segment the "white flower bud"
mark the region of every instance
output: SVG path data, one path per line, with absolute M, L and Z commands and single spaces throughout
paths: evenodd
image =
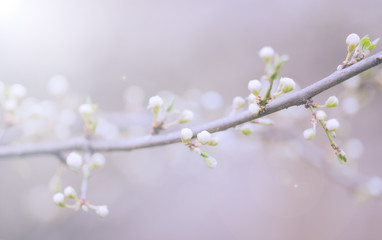
M 184 123 L 189 122 L 193 120 L 194 116 L 193 112 L 190 110 L 184 110 L 181 115 L 179 122 L 182 123 Z
M 334 107 L 338 105 L 339 103 L 339 101 L 337 97 L 336 96 L 332 96 L 328 98 L 325 103 L 325 107 Z
M 238 110 L 242 107 L 244 106 L 245 102 L 245 101 L 242 97 L 236 96 L 233 100 L 233 101 L 232 105 L 233 109 Z
M 325 125 L 328 131 L 333 131 L 339 128 L 340 126 L 340 124 L 338 120 L 336 119 L 329 119 L 326 123 Z
M 209 140 L 209 145 L 213 146 L 217 146 L 219 143 L 219 138 L 217 137 L 212 137 L 210 141 Z
M 48 90 L 50 93 L 51 94 L 55 96 L 61 96 L 65 94 L 67 92 L 68 88 L 69 85 L 67 80 L 64 76 L 60 75 L 56 75 L 51 78 L 48 83 Z
M 82 205 L 81 208 L 84 212 L 88 212 L 89 209 L 88 206 L 84 205 Z
M 10 95 L 11 97 L 20 98 L 24 97 L 26 94 L 26 89 L 23 85 L 19 84 L 15 84 L 10 87 Z
M 162 98 L 158 96 L 154 96 L 149 99 L 149 103 L 147 107 L 149 109 L 159 109 L 162 105 L 163 107 L 164 102 Z
M 262 48 L 261 49 L 259 52 L 259 56 L 265 60 L 269 60 L 270 58 L 274 56 L 274 51 L 272 47 L 267 46 Z
M 63 193 L 59 192 L 59 193 L 54 194 L 53 198 L 53 202 L 59 206 L 64 207 L 62 206 L 66 206 L 65 205 L 64 201 L 65 197 Z
M 193 134 L 192 130 L 188 128 L 183 128 L 181 131 L 181 138 L 184 143 L 187 143 L 192 138 Z
M 277 92 L 281 92 L 286 93 L 292 91 L 296 86 L 296 84 L 294 80 L 290 78 L 285 77 L 281 77 L 280 80 Z
M 80 113 L 80 114 L 84 115 L 83 114 L 91 115 L 90 114 L 94 113 L 94 109 L 92 105 L 90 104 L 84 104 L 80 105 L 80 106 L 78 110 Z
M 66 160 L 67 165 L 70 167 L 74 169 L 79 169 L 82 165 L 83 160 L 81 155 L 75 152 L 71 152 L 67 157 Z
M 96 153 L 91 156 L 91 165 L 90 163 L 91 168 L 96 167 L 101 167 L 105 165 L 106 161 L 106 159 L 103 154 L 99 153 Z
M 346 114 L 353 115 L 357 113 L 359 111 L 360 107 L 358 99 L 353 97 L 348 97 L 346 98 L 345 98 L 342 104 L 343 109 Z
M 17 103 L 16 99 L 12 98 L 11 98 L 7 100 L 6 100 L 4 104 L 4 106 L 5 110 L 10 111 L 14 111 L 16 109 L 17 105 Z
M 254 115 L 258 113 L 260 109 L 260 107 L 255 103 L 251 103 L 248 108 L 248 110 L 250 113 L 250 114 Z
M 253 94 L 251 93 L 247 98 L 248 102 L 251 103 L 256 103 L 257 97 Z
M 205 130 L 197 134 L 197 138 L 200 143 L 203 144 L 203 145 L 208 143 L 211 139 L 211 135 L 207 130 L 206 132 Z
M 316 112 L 316 118 L 319 120 L 325 120 L 327 116 L 325 112 L 321 110 L 320 110 Z
M 348 48 L 353 48 L 353 49 L 358 45 L 360 41 L 360 37 L 357 34 L 353 33 L 349 35 L 348 36 L 346 39 L 346 44 L 350 47 Z
M 310 129 L 306 129 L 303 133 L 304 137 L 306 140 L 310 140 L 313 139 L 313 138 L 316 134 L 316 130 L 313 128 L 308 128 Z
M 215 168 L 217 165 L 217 160 L 215 158 L 211 157 L 207 157 L 206 159 L 205 157 L 205 162 L 208 167 L 211 168 Z
M 77 198 L 77 196 L 76 192 L 73 187 L 69 186 L 67 186 L 64 190 L 64 195 L 69 198 Z
M 248 84 L 248 88 L 252 94 L 253 93 L 256 96 L 258 96 L 261 90 L 262 86 L 261 82 L 258 80 L 250 80 Z
M 101 206 L 98 206 L 96 210 L 96 212 L 99 216 L 104 217 L 108 215 L 109 213 L 108 207 L 105 205 Z

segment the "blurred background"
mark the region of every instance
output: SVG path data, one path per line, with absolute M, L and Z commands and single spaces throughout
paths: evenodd
M 196 118 L 189 126 L 227 116 L 234 96 L 248 96 L 247 82 L 263 76 L 264 64 L 257 54 L 260 48 L 270 45 L 279 53 L 289 55 L 290 61 L 282 68 L 281 75 L 293 78 L 302 88 L 332 73 L 346 56 L 346 35 L 355 32 L 361 36 L 369 34 L 372 40 L 382 36 L 380 8 L 382 1 L 280 1 L 225 1 L 81 0 L 0 0 L 0 80 L 7 85 L 22 84 L 27 88 L 27 97 L 20 107 L 17 124 L 4 134 L 1 144 L 24 144 L 41 141 L 60 140 L 81 135 L 81 121 L 75 110 L 88 96 L 99 105 L 100 126 L 97 137 L 109 139 L 140 136 L 150 133 L 152 115 L 145 108 L 149 97 L 158 94 L 167 99 L 176 98 L 175 109 L 193 109 Z M 217 135 L 222 139 L 217 147 L 205 148 L 219 163 L 216 169 L 208 169 L 201 158 L 180 144 L 122 153 L 106 153 L 107 165 L 93 173 L 89 181 L 88 199 L 96 204 L 108 204 L 110 215 L 102 219 L 93 212 L 76 212 L 54 206 L 49 185 L 60 164 L 53 156 L 39 156 L 0 160 L 0 239 L 255 239 L 380 239 L 382 215 L 380 196 L 382 192 L 380 141 L 381 66 L 326 92 L 313 99 L 320 103 L 333 94 L 340 98 L 340 106 L 327 111 L 328 115 L 340 119 L 341 127 L 337 133 L 339 145 L 348 153 L 349 163 L 340 165 L 321 129 L 312 143 L 303 140 L 302 133 L 310 124 L 311 114 L 304 107 L 294 108 L 272 115 L 275 126 L 253 126 L 254 135 L 246 136 L 233 129 Z M 79 191 L 82 176 L 65 169 L 62 175 L 62 187 L 70 185 Z M 64 96 L 52 96 L 52 81 L 69 83 Z M 41 104 L 43 111 L 40 118 L 29 120 L 30 110 L 36 103 Z M 377 46 L 374 53 L 382 48 Z

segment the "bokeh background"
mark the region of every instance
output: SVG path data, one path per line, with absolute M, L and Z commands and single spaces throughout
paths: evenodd
M 340 108 L 327 110 L 328 115 L 341 119 L 341 129 L 337 132 L 339 144 L 349 153 L 350 163 L 339 165 L 322 130 L 312 144 L 302 140 L 302 131 L 309 127 L 310 113 L 301 106 L 271 116 L 276 126 L 255 128 L 255 133 L 247 138 L 234 129 L 220 135 L 220 146 L 206 149 L 220 162 L 215 170 L 208 169 L 200 158 L 180 144 L 124 153 L 106 153 L 107 165 L 93 174 L 90 180 L 88 198 L 96 204 L 108 204 L 111 214 L 103 219 L 92 213 L 75 212 L 53 205 L 49 184 L 59 165 L 59 161 L 51 156 L 40 156 L 0 160 L 0 239 L 350 239 L 381 239 L 382 205 L 379 197 L 382 192 L 380 140 L 381 95 L 378 86 L 379 67 L 346 85 L 339 85 L 314 99 L 321 102 L 334 93 L 340 97 Z M 150 132 L 151 114 L 144 108 L 149 97 L 156 94 L 166 97 L 174 96 L 178 99 L 174 107 L 193 109 L 196 119 L 189 126 L 227 116 L 233 96 L 248 96 L 247 84 L 249 80 L 262 77 L 264 66 L 257 52 L 262 46 L 270 45 L 278 52 L 289 56 L 290 60 L 283 68 L 282 75 L 295 79 L 302 88 L 333 72 L 346 55 L 345 37 L 353 32 L 363 35 L 370 34 L 372 39 L 382 36 L 381 19 L 382 1 L 303 1 L 297 0 L 243 1 L 111 0 L 107 1 L 95 0 L 0 0 L 0 80 L 7 84 L 20 83 L 26 87 L 28 97 L 56 102 L 74 109 L 88 97 L 98 104 L 105 126 L 104 137 L 110 138 L 139 136 Z M 44 125 L 36 127 L 36 121 L 15 130 L 17 138 L 8 133 L 9 144 L 23 144 L 81 135 L 81 123 L 79 117 L 70 131 L 61 129 L 52 134 L 43 133 Z M 57 75 L 65 76 L 71 88 L 65 101 L 52 97 L 47 90 L 49 80 Z M 63 187 L 70 184 L 79 191 L 80 175 L 66 170 L 63 174 Z M 31 127 L 35 130 L 26 136 L 19 133 Z

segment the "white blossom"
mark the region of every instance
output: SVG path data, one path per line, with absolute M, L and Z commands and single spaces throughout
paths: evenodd
M 187 142 L 192 138 L 193 134 L 192 130 L 188 128 L 183 128 L 181 131 L 181 139 L 185 142 Z
M 367 183 L 367 188 L 369 192 L 372 196 L 377 196 L 381 195 L 382 191 L 382 179 L 378 177 L 372 177 Z
M 77 169 L 81 167 L 82 165 L 83 160 L 81 155 L 75 152 L 72 152 L 67 156 L 66 161 L 67 165 L 72 168 Z
M 357 34 L 353 33 L 349 35 L 348 35 L 346 39 L 346 41 L 347 45 L 353 47 L 353 48 L 357 46 L 358 45 L 360 41 L 360 37 Z
M 232 105 L 233 109 L 237 110 L 244 106 L 245 102 L 245 101 L 242 97 L 238 96 L 236 96 L 233 100 L 233 101 Z
M 248 102 L 251 103 L 256 103 L 257 98 L 252 92 L 247 98 Z
M 67 91 L 69 86 L 67 79 L 64 76 L 60 75 L 56 75 L 51 78 L 48 83 L 48 90 L 52 95 L 57 96 L 61 96 L 65 94 L 66 94 Z
M 325 105 L 325 107 L 334 107 L 338 105 L 339 103 L 339 101 L 337 97 L 335 96 L 331 96 L 326 100 Z
M 108 207 L 105 205 L 101 206 L 98 206 L 96 210 L 96 212 L 99 216 L 104 217 L 108 215 L 109 213 Z
M 64 201 L 65 197 L 63 193 L 59 192 L 59 193 L 54 194 L 53 198 L 53 202 L 56 204 L 60 206 L 64 206 L 65 205 Z
M 248 88 L 252 94 L 253 93 L 256 96 L 258 96 L 261 90 L 262 86 L 261 82 L 258 80 L 250 80 L 248 84 Z
M 310 129 L 306 129 L 303 133 L 304 137 L 306 140 L 310 140 L 313 139 L 313 138 L 316 134 L 316 130 L 313 128 L 308 128 Z
M 163 107 L 164 102 L 162 98 L 158 96 L 154 96 L 149 99 L 149 103 L 147 107 L 149 109 L 159 109 L 162 105 Z
M 184 110 L 181 115 L 180 120 L 179 122 L 182 123 L 184 123 L 192 121 L 194 118 L 194 113 L 190 110 Z
M 87 114 L 89 115 L 94 113 L 94 109 L 92 105 L 90 104 L 84 104 L 80 105 L 80 106 L 78 110 L 80 113 L 81 114 Z
M 26 89 L 23 85 L 19 84 L 15 84 L 10 87 L 10 95 L 11 97 L 20 98 L 24 97 L 26 94 Z
M 207 144 L 211 139 L 211 134 L 207 131 L 203 130 L 205 131 L 203 131 L 197 134 L 197 138 L 200 143 L 203 144 Z
M 76 192 L 73 187 L 69 186 L 67 186 L 64 190 L 64 195 L 69 198 L 76 198 L 77 196 Z
M 316 118 L 319 120 L 325 120 L 327 116 L 325 112 L 322 110 L 320 110 L 316 112 Z
M 355 114 L 359 111 L 360 107 L 358 99 L 353 97 L 349 97 L 345 98 L 342 104 L 342 107 L 345 113 L 350 115 L 354 115 Z
M 333 131 L 339 128 L 340 126 L 340 124 L 338 120 L 336 119 L 329 119 L 326 123 L 326 125 L 325 125 L 328 130 L 329 131 Z
M 281 77 L 283 78 L 280 78 L 280 82 L 279 83 L 277 92 L 287 93 L 288 92 L 293 91 L 296 86 L 296 84 L 294 80 L 290 78 L 285 77 Z
M 262 48 L 261 49 L 259 52 L 259 56 L 264 59 L 269 59 L 274 56 L 274 51 L 272 47 L 266 46 Z
M 208 167 L 211 168 L 215 168 L 217 165 L 217 160 L 215 158 L 208 156 L 210 157 L 205 158 L 205 162 Z
M 104 155 L 100 153 L 96 153 L 91 156 L 91 165 L 94 167 L 101 167 L 105 165 L 106 161 L 106 159 Z
M 17 107 L 17 100 L 13 98 L 9 98 L 11 99 L 6 100 L 4 104 L 4 106 L 5 110 L 10 111 L 14 111 Z
M 251 103 L 248 108 L 248 111 L 252 114 L 257 114 L 259 112 L 260 108 L 256 103 Z

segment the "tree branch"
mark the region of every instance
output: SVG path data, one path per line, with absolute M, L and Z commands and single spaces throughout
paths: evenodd
M 305 104 L 307 100 L 328 89 L 362 72 L 382 63 L 382 52 L 380 52 L 342 70 L 337 71 L 317 82 L 305 88 L 279 98 L 273 101 L 267 105 L 265 110 L 256 115 L 252 115 L 247 111 L 242 112 L 237 114 L 193 127 L 192 130 L 195 135 L 205 129 L 211 133 L 225 130 L 241 124 L 273 113 L 291 107 Z M 13 146 L 0 146 L 0 158 L 42 154 L 56 154 L 63 151 L 79 150 L 83 150 L 89 147 L 93 151 L 127 151 L 164 145 L 181 142 L 179 131 L 160 135 L 149 135 L 132 139 L 128 139 L 124 138 L 112 141 L 108 140 L 102 140 L 96 139 L 88 140 L 84 137 L 77 137 L 58 142 L 41 143 Z

